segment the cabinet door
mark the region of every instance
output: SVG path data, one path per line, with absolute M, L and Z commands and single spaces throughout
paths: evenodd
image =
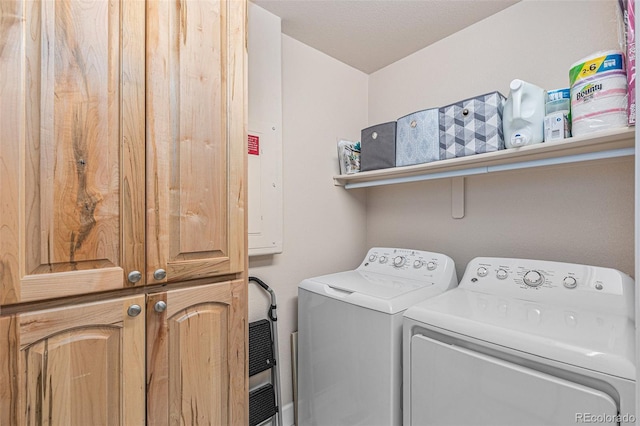
M 246 282 L 240 280 L 194 287 L 150 295 L 147 304 L 147 386 L 148 392 L 147 421 L 149 425 L 205 424 L 222 425 L 246 425 L 248 421 L 247 359 Z
M 46 310 L 0 318 L 0 394 L 0 425 L 48 424 L 89 425 L 143 425 L 145 417 L 145 384 L 144 380 L 145 358 L 144 352 L 145 322 L 144 312 L 134 318 L 128 315 L 128 308 L 137 304 L 144 310 L 144 295 L 64 308 Z
M 246 91 L 245 0 L 175 0 L 165 1 L 149 0 L 147 4 L 147 38 L 148 42 L 147 71 L 147 266 L 147 279 L 149 283 L 171 282 L 239 272 L 245 268 L 246 226 L 246 148 L 245 127 Z M 167 274 L 154 274 L 159 269 L 165 270 Z
M 77 0 L 37 1 L 18 0 L 0 2 L 0 191 L 0 305 L 109 290 L 131 285 L 124 277 L 132 270 L 144 271 L 144 156 L 145 108 L 144 75 L 144 2 L 132 1 Z

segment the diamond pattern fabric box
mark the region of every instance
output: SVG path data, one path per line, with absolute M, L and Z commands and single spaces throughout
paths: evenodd
M 432 162 L 440 159 L 439 110 L 434 108 L 412 113 L 397 120 L 396 149 L 396 166 L 404 166 Z
M 439 109 L 440 149 L 440 159 L 447 159 L 500 150 L 505 148 L 502 123 L 503 106 L 506 98 L 498 92 L 493 92 L 468 99 Z
M 361 131 L 361 148 L 360 161 L 361 171 L 367 171 L 388 168 L 396 166 L 396 121 L 380 124 L 366 128 Z

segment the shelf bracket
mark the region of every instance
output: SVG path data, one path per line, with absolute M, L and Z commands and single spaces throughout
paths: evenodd
M 451 179 L 451 201 L 452 219 L 463 219 L 465 212 L 464 198 L 465 194 L 465 177 L 455 177 Z

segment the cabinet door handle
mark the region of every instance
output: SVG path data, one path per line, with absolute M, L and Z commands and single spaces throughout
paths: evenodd
M 166 271 L 163 269 L 158 269 L 154 272 L 153 277 L 157 280 L 163 280 L 165 277 L 166 279 Z
M 163 301 L 158 301 L 154 306 L 154 310 L 159 313 L 161 313 L 165 311 L 167 307 L 167 304 Z
M 135 317 L 139 315 L 142 311 L 142 309 L 140 305 L 134 304 L 135 305 L 131 305 L 128 309 L 127 312 L 130 317 Z
M 136 283 L 142 279 L 142 273 L 139 271 L 133 271 L 128 274 L 128 278 L 129 282 L 134 283 Z

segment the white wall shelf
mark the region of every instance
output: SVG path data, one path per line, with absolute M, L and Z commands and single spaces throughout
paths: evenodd
M 334 183 L 347 189 L 368 187 L 436 179 L 469 176 L 486 173 L 553 165 L 627 156 L 634 156 L 635 140 L 634 127 L 609 131 L 604 131 L 585 136 L 571 138 L 556 142 L 545 143 L 488 153 L 410 166 L 397 167 L 364 172 L 348 175 L 334 175 Z

